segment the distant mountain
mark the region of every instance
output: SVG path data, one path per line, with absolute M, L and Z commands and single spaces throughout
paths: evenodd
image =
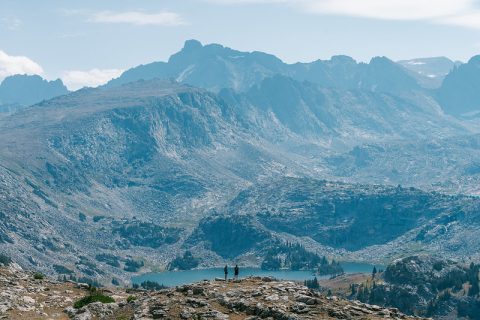
M 195 40 L 188 40 L 181 51 L 171 56 L 167 63 L 163 62 L 156 62 L 136 67 L 126 71 L 118 78 L 110 81 L 106 86 L 111 87 L 138 80 L 146 80 L 155 78 L 164 79 L 169 79 L 217 92 L 224 88 L 230 88 L 238 92 L 245 91 L 267 78 L 277 75 L 287 76 L 299 81 L 308 81 L 328 88 L 357 89 L 376 91 L 397 92 L 419 89 L 414 79 L 402 68 L 392 61 L 384 57 L 373 58 L 369 64 L 359 63 L 347 56 L 337 56 L 325 61 L 319 60 L 309 63 L 286 64 L 276 57 L 272 55 L 260 52 L 243 52 L 224 47 L 218 44 L 203 45 Z
M 173 79 L 180 82 L 215 91 L 228 87 L 237 90 L 244 90 L 263 78 L 279 73 L 283 73 L 284 63 L 274 56 L 259 52 L 246 53 L 234 50 L 215 44 L 204 46 L 196 40 L 188 40 L 181 51 L 171 56 L 167 63 L 163 62 L 156 62 L 136 67 L 126 71 L 118 78 L 110 81 L 106 86 L 114 86 L 142 79 L 146 80 L 155 78 L 164 79 Z
M 475 121 L 466 121 L 443 113 L 431 90 L 423 89 L 404 67 L 384 57 L 373 58 L 369 63 L 358 63 L 344 55 L 305 64 L 285 64 L 273 56 L 260 53 L 245 53 L 215 45 L 205 45 L 189 40 L 182 51 L 172 56 L 167 63 L 160 62 L 131 69 L 105 86 L 80 90 L 43 101 L 0 119 L 0 200 L 0 240 L 1 248 L 21 264 L 52 272 L 60 265 L 79 274 L 99 278 L 114 275 L 128 279 L 133 268 L 120 268 L 116 261 L 135 266 L 164 267 L 190 246 L 201 267 L 218 265 L 235 256 L 260 263 L 265 252 L 258 248 L 258 243 L 274 244 L 284 240 L 301 243 L 308 250 L 355 259 L 385 259 L 401 253 L 423 250 L 474 255 L 480 245 L 474 235 L 478 230 L 475 211 L 479 203 L 470 197 L 442 196 L 429 190 L 452 192 L 466 190 L 475 194 L 480 180 L 479 158 L 479 127 Z M 234 244 L 238 240 L 239 246 L 216 249 L 226 242 Z M 433 228 L 440 223 L 449 233 Z M 343 182 L 327 183 L 318 179 Z M 144 264 L 136 261 L 143 256 Z
M 0 105 L 5 106 L 4 109 L 8 106 L 15 107 L 27 106 L 62 95 L 66 94 L 69 92 L 60 79 L 53 81 L 48 81 L 37 75 L 13 75 L 4 79 L 0 85 Z
M 461 65 L 462 63 L 458 61 L 453 61 L 445 57 L 433 57 L 431 58 L 422 58 L 407 60 L 403 60 L 396 62 L 399 64 L 411 72 L 411 73 L 417 80 L 419 84 L 427 88 L 436 88 L 440 87 L 446 75 L 450 73 L 455 67 Z
M 480 112 L 480 55 L 472 58 L 466 63 L 455 68 L 451 73 L 447 75 L 441 87 L 437 92 L 439 101 L 445 111 L 450 114 L 458 116 L 477 116 Z

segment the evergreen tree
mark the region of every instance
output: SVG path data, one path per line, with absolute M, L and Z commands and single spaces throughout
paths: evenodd
M 470 288 L 468 292 L 468 295 L 474 297 L 472 296 L 477 296 L 480 292 L 480 290 L 478 280 L 477 281 L 473 281 Z

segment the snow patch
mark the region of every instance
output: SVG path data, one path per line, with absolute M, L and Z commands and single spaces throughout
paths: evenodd
M 195 65 L 191 65 L 186 68 L 186 69 L 182 71 L 176 79 L 177 82 L 181 82 L 185 80 L 193 71 L 193 70 L 195 67 Z

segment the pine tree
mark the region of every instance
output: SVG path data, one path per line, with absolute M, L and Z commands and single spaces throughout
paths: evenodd
M 476 296 L 480 293 L 480 289 L 478 281 L 478 279 L 477 281 L 473 281 L 469 290 L 468 295 L 474 297 L 472 296 Z

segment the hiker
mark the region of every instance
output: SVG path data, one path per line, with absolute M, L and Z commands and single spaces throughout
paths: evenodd
M 234 279 L 237 280 L 238 280 L 239 272 L 239 268 L 237 264 L 234 269 Z
M 225 281 L 227 281 L 228 273 L 228 267 L 226 264 L 224 268 Z

